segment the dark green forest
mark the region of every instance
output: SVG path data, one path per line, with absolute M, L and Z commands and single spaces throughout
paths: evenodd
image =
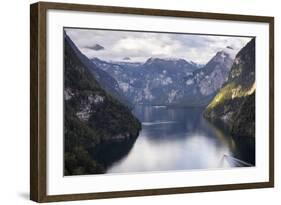
M 116 146 L 123 141 L 132 141 L 137 137 L 141 127 L 140 123 L 131 113 L 130 109 L 121 103 L 103 90 L 90 71 L 81 61 L 77 56 L 78 54 L 72 49 L 73 45 L 69 38 L 65 33 L 64 50 L 64 107 L 64 169 L 64 174 L 67 175 L 93 174 L 104 173 L 107 165 L 98 160 L 99 151 L 104 152 L 100 149 L 94 149 L 99 145 L 104 145 L 108 143 L 116 143 Z M 114 155 L 118 156 L 118 152 Z

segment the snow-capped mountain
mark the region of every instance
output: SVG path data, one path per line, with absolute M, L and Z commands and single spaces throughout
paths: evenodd
M 189 106 L 204 106 L 208 104 L 208 103 L 213 97 L 216 93 L 226 81 L 228 77 L 229 72 L 233 63 L 233 59 L 232 59 L 230 54 L 225 51 L 221 51 L 216 53 L 216 55 L 202 68 L 195 71 L 190 75 L 184 78 L 185 85 L 184 89 L 179 90 L 177 94 L 179 100 L 177 103 L 182 105 Z
M 209 95 L 215 92 L 220 88 L 227 79 L 228 75 L 229 72 L 233 63 L 233 60 L 228 52 L 220 51 L 199 71 L 194 73 L 193 78 L 197 83 L 200 94 L 205 95 L 203 96 Z
M 92 59 L 93 64 L 109 74 L 117 81 L 120 89 L 130 102 L 134 104 L 165 105 L 198 106 L 203 106 L 208 104 L 217 91 L 227 79 L 228 74 L 233 62 L 230 54 L 224 50 L 219 52 L 204 66 L 200 66 L 193 62 L 189 62 L 183 59 L 159 58 L 150 58 L 144 63 L 107 62 L 96 58 Z

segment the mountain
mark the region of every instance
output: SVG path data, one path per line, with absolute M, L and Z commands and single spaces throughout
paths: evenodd
M 201 68 L 204 67 L 205 64 L 202 64 L 191 61 L 189 61 L 189 63 L 197 68 Z
M 191 63 L 183 59 L 177 58 L 150 58 L 143 64 L 143 68 L 146 69 L 148 69 L 154 72 L 157 72 L 162 71 L 167 69 L 168 71 L 179 72 L 183 71 L 184 72 L 191 72 L 197 69 L 196 68 L 195 63 Z
M 123 93 L 131 103 L 136 104 L 169 104 L 169 97 L 167 92 L 180 89 L 179 83 L 173 83 L 176 82 L 183 82 L 183 76 L 185 76 L 190 74 L 198 68 L 182 59 L 168 59 L 152 58 L 148 59 L 145 63 L 134 63 L 106 62 L 96 58 L 91 61 L 100 68 L 110 74 L 118 83 L 120 88 Z
M 214 96 L 217 91 L 223 84 L 227 80 L 228 74 L 233 62 L 230 54 L 226 51 L 219 52 L 204 66 L 195 63 L 191 61 L 187 61 L 183 59 L 163 58 L 149 58 L 145 63 L 120 63 L 108 62 L 95 58 L 91 60 L 96 66 L 108 73 L 116 80 L 124 96 L 133 104 L 163 105 L 188 106 L 206 106 L 208 103 Z
M 65 33 L 66 38 L 65 39 L 76 54 L 79 59 L 84 65 L 84 66 L 88 68 L 94 76 L 95 78 L 102 88 L 115 98 L 119 100 L 122 103 L 131 108 L 132 106 L 123 94 L 119 88 L 117 81 L 106 72 L 101 69 L 94 64 L 84 55 L 80 52 L 80 51 L 67 35 Z M 95 47 L 101 45 L 96 44 Z
M 130 110 L 111 95 L 102 87 L 93 73 L 92 69 L 96 69 L 83 57 L 66 33 L 64 35 L 64 124 L 64 175 L 94 174 L 101 173 L 105 171 L 107 165 L 99 158 L 100 152 L 107 156 L 112 154 L 116 160 L 131 148 L 127 144 L 132 145 L 138 134 L 141 128 L 140 122 L 131 114 Z M 126 143 L 127 149 L 119 149 L 117 148 Z M 115 149 L 108 149 L 108 144 L 114 144 Z
M 245 47 L 240 50 L 235 59 L 227 80 L 227 81 L 212 100 L 205 110 L 204 116 L 211 121 L 215 122 L 224 123 L 234 136 L 255 136 L 255 39 L 253 38 Z
M 214 96 L 216 93 L 227 80 L 228 74 L 230 70 L 233 63 L 233 59 L 231 54 L 229 52 L 227 48 L 225 50 L 217 52 L 215 56 L 211 58 L 209 62 L 202 68 L 195 71 L 190 75 L 184 78 L 186 87 L 187 88 L 180 90 L 179 95 L 183 96 L 180 104 L 183 104 L 189 106 L 206 106 Z
M 196 75 L 196 80 L 198 83 L 198 87 L 202 95 L 208 95 L 213 93 L 217 91 L 227 79 L 230 70 L 233 63 L 233 59 L 231 58 L 229 53 L 222 51 L 220 51 L 198 72 L 194 75 Z

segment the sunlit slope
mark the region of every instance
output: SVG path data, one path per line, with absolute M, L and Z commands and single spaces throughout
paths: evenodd
M 252 39 L 245 47 L 240 50 L 236 57 L 232 67 L 229 74 L 227 82 L 223 86 L 205 109 L 204 116 L 211 121 L 216 122 L 222 123 L 227 126 L 233 135 L 242 136 L 255 136 L 255 91 L 256 87 L 255 80 L 255 39 Z

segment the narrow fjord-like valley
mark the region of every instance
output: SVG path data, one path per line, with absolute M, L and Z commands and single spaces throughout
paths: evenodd
M 207 63 L 201 64 L 181 58 L 171 58 L 149 57 L 144 62 L 131 61 L 129 57 L 125 57 L 122 61 L 106 60 L 96 57 L 90 58 L 83 54 L 65 31 L 64 34 L 64 176 L 72 175 L 158 171 L 202 169 L 255 166 L 255 38 L 251 39 L 238 53 L 234 53 L 233 48 L 229 45 L 214 54 Z M 100 50 L 104 49 L 103 45 L 96 44 L 93 50 Z

